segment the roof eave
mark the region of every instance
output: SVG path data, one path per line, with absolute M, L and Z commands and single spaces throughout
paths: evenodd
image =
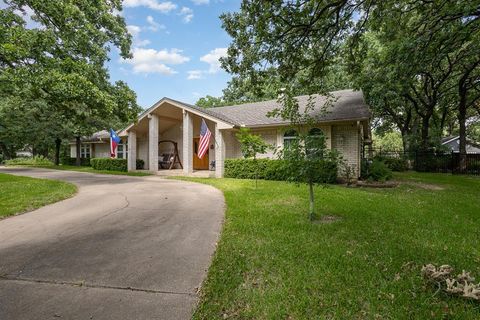
M 167 102 L 170 104 L 182 109 L 187 110 L 192 113 L 205 118 L 206 119 L 221 124 L 221 129 L 225 129 L 234 128 L 237 124 L 219 118 L 202 111 L 191 106 L 175 100 L 165 97 L 163 97 L 151 107 L 142 113 L 136 121 L 120 131 L 119 136 L 124 136 L 128 135 L 128 131 L 132 129 L 133 127 L 150 114 L 157 108 L 161 106 L 163 103 Z
M 371 119 L 368 117 L 363 117 L 361 118 L 351 118 L 341 119 L 321 120 L 316 122 L 316 124 L 325 124 L 332 123 L 345 122 L 364 121 L 368 121 Z M 243 127 L 252 128 L 271 127 L 284 126 L 288 126 L 292 123 L 288 122 L 278 122 L 280 123 L 262 124 L 249 125 L 247 124 L 241 126 Z

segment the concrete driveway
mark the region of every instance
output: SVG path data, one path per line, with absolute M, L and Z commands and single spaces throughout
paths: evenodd
M 79 193 L 72 198 L 22 215 L 0 220 L 0 319 L 189 319 L 197 301 L 197 290 L 204 278 L 216 245 L 224 215 L 224 198 L 219 190 L 205 185 L 163 179 L 155 176 L 147 177 L 135 177 L 91 174 L 76 172 L 23 168 L 0 168 L 0 172 L 36 177 L 62 180 L 74 183 L 79 186 Z

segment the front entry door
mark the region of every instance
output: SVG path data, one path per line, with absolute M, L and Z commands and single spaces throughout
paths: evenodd
M 193 169 L 196 170 L 208 170 L 209 168 L 209 156 L 208 158 L 209 153 L 208 150 L 201 160 L 197 154 L 198 151 L 200 138 L 194 138 L 193 141 L 193 149 L 194 147 L 193 154 Z

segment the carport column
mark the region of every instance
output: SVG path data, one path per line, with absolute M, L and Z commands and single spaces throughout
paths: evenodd
M 135 171 L 136 169 L 136 157 L 137 141 L 136 132 L 134 131 L 129 131 L 128 134 L 128 171 Z
M 183 114 L 183 162 L 183 172 L 187 175 L 193 173 L 193 122 L 192 115 L 184 109 Z
M 149 140 L 148 138 L 149 144 L 149 171 L 156 173 L 158 170 L 158 152 L 159 120 L 157 115 L 153 114 L 148 114 L 149 122 Z
M 218 178 L 223 178 L 224 174 L 224 170 L 225 150 L 225 145 L 223 133 L 218 127 L 218 124 L 215 124 L 215 143 L 216 141 L 215 150 L 215 176 Z

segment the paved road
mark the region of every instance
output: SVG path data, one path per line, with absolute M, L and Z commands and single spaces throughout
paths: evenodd
M 162 179 L 158 177 L 136 177 L 101 175 L 76 172 L 21 168 L 0 168 L 0 172 L 68 181 L 79 185 L 79 192 L 73 198 L 56 203 L 22 215 L 0 220 L 0 320 L 19 319 L 189 319 L 197 301 L 197 290 L 205 276 L 218 238 L 224 213 L 224 198 L 220 191 L 205 185 Z

